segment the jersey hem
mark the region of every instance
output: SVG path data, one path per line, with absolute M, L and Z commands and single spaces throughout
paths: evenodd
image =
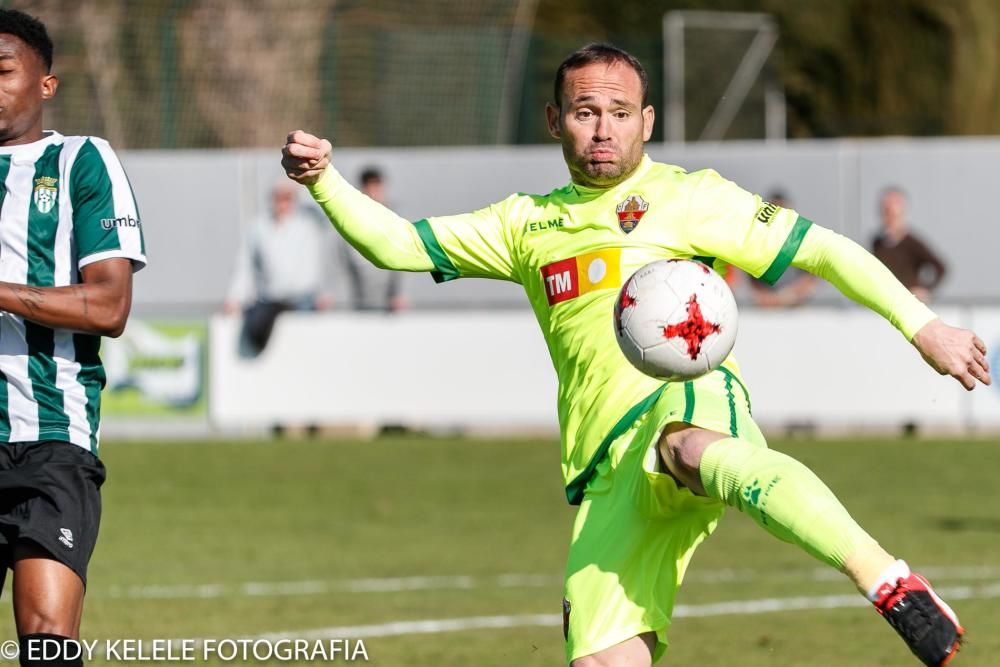
M 761 280 L 773 286 L 783 274 L 791 264 L 808 230 L 813 223 L 800 215 L 774 260 L 765 272 L 760 276 Z
M 38 437 L 38 441 L 53 441 L 64 442 L 81 448 L 97 456 L 97 452 L 96 448 L 92 447 L 89 441 L 85 444 L 75 441 L 64 431 L 40 431 Z

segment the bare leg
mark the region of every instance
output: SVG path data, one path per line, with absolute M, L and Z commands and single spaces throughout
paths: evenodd
M 656 643 L 656 633 L 648 632 L 631 638 L 621 643 L 603 650 L 597 653 L 575 659 L 571 664 L 571 667 L 651 667 L 653 653 Z
M 68 567 L 48 556 L 46 552 L 35 544 L 21 544 L 15 551 L 13 574 L 13 603 L 17 632 L 19 636 L 43 633 L 78 639 L 84 599 L 84 586 L 79 576 Z

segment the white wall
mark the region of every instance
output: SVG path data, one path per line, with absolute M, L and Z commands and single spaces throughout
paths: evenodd
M 236 355 L 237 319 L 217 317 L 211 323 L 210 413 L 214 424 L 223 429 L 260 428 L 279 423 L 314 424 L 380 423 L 481 428 L 555 428 L 555 375 L 534 317 L 528 312 L 412 313 L 396 316 L 286 314 L 280 318 L 271 345 L 259 359 L 245 360 Z M 967 393 L 954 380 L 936 375 L 905 340 L 883 320 L 866 311 L 852 307 L 742 313 L 736 351 L 752 396 L 755 419 L 771 427 L 803 422 L 826 428 L 883 428 L 913 422 L 923 426 L 965 429 L 1000 426 L 1000 384 Z M 993 366 L 1000 369 L 1000 308 L 940 309 L 946 321 L 975 326 L 993 351 Z
M 763 193 L 777 187 L 788 191 L 796 208 L 808 217 L 867 244 L 877 227 L 876 196 L 881 187 L 894 182 L 911 191 L 914 227 L 940 250 L 953 270 L 939 296 L 948 301 L 1000 303 L 1000 292 L 991 271 L 1000 248 L 1000 228 L 995 197 L 996 164 L 1000 163 L 1000 138 L 970 139 L 903 139 L 815 141 L 779 143 L 739 142 L 688 145 L 681 148 L 651 144 L 647 147 L 652 157 L 694 169 L 710 166 L 749 189 Z M 233 267 L 240 228 L 264 205 L 270 184 L 281 177 L 278 146 L 269 151 L 130 151 L 121 155 L 139 200 L 150 263 L 136 278 L 135 311 L 141 315 L 194 315 L 210 312 L 222 302 Z M 400 214 L 411 219 L 475 209 L 516 191 L 547 192 L 566 183 L 567 174 L 558 145 L 523 147 L 337 150 L 334 161 L 348 178 L 355 179 L 363 166 L 378 165 L 387 173 L 389 197 Z M 424 274 L 407 281 L 415 307 L 525 307 L 519 288 L 505 283 L 476 280 L 457 281 L 437 286 Z

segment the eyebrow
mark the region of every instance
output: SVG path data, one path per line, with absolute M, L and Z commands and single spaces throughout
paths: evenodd
M 573 99 L 571 103 L 578 104 L 588 102 L 594 100 L 597 96 L 588 94 Z M 633 103 L 619 98 L 612 98 L 611 102 L 615 105 L 620 106 L 633 108 L 637 106 Z

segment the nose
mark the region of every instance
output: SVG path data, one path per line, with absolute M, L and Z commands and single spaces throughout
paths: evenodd
M 594 129 L 594 140 L 601 141 L 610 139 L 611 117 L 606 114 L 601 114 L 599 117 Z

